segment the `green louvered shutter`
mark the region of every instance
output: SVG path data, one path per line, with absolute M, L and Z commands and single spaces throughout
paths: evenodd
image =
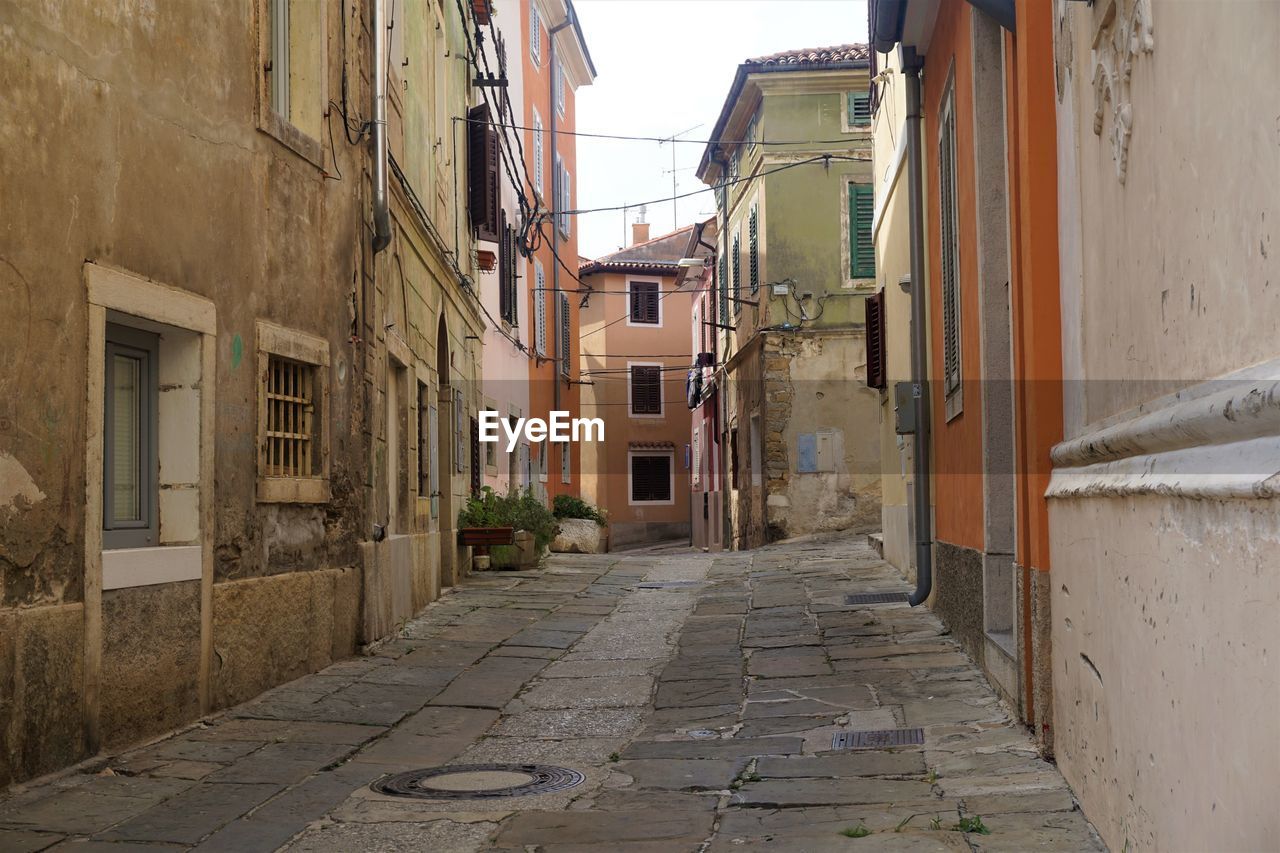
M 741 251 L 740 240 L 741 234 L 739 232 L 734 234 L 732 256 L 732 290 L 734 302 L 733 310 L 735 315 L 739 313 L 741 309 L 740 295 L 741 272 Z
M 728 275 L 728 254 L 721 254 L 719 261 L 718 278 L 717 282 L 719 301 L 719 316 L 717 322 L 725 325 L 729 325 L 729 305 L 728 288 L 729 284 Z
M 874 200 L 873 187 L 865 184 L 850 184 L 849 207 L 850 237 L 851 279 L 875 278 L 875 255 L 873 238 Z
M 758 208 L 754 206 L 750 210 L 749 223 L 749 282 L 751 294 L 756 294 L 759 289 L 759 250 L 758 227 Z
M 849 126 L 862 128 L 871 126 L 870 94 L 866 92 L 848 92 L 847 113 Z

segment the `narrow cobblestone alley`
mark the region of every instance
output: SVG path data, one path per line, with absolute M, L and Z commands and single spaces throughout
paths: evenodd
M 602 556 L 555 556 L 543 573 L 478 574 L 421 614 L 373 654 L 329 667 L 168 738 L 21 791 L 0 804 L 1 850 L 427 851 L 1031 850 L 1102 850 L 1055 767 L 1039 759 L 1030 742 L 932 614 L 900 604 L 858 608 L 844 604 L 846 593 L 901 590 L 902 585 L 859 536 L 718 555 L 671 549 Z M 581 773 L 582 782 L 566 789 L 515 797 L 413 799 L 374 793 L 369 784 L 388 775 L 444 765 L 546 764 Z M 835 733 L 922 727 L 924 745 L 833 751 Z M 514 774 L 489 771 L 471 777 L 506 784 Z

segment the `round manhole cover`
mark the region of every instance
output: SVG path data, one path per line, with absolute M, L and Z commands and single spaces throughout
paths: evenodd
M 686 733 L 688 737 L 696 739 L 710 739 L 719 737 L 718 732 L 707 729 L 697 729 L 687 731 Z
M 558 792 L 571 788 L 584 781 L 584 775 L 571 769 L 544 765 L 490 765 L 461 765 L 422 769 L 394 775 L 376 781 L 371 786 L 374 791 L 391 796 L 430 799 L 489 799 Z

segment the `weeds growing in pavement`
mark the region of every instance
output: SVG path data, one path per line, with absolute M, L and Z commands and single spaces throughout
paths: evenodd
M 861 823 L 855 827 L 851 827 L 843 829 L 840 834 L 846 837 L 853 838 L 860 838 L 868 836 L 872 833 L 864 824 Z

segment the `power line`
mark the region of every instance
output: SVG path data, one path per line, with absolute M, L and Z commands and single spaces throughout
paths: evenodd
M 849 138 L 821 140 L 775 140 L 709 139 L 677 139 L 673 140 L 678 143 L 727 146 L 744 144 L 765 146 L 802 145 L 850 145 L 855 141 Z M 599 133 L 556 130 L 555 134 L 579 137 L 626 141 L 638 141 L 662 143 L 669 143 L 673 141 L 671 136 L 651 136 Z M 512 129 L 525 130 L 533 130 L 533 128 L 517 125 L 511 125 Z M 472 121 L 466 117 L 454 117 L 454 121 Z

